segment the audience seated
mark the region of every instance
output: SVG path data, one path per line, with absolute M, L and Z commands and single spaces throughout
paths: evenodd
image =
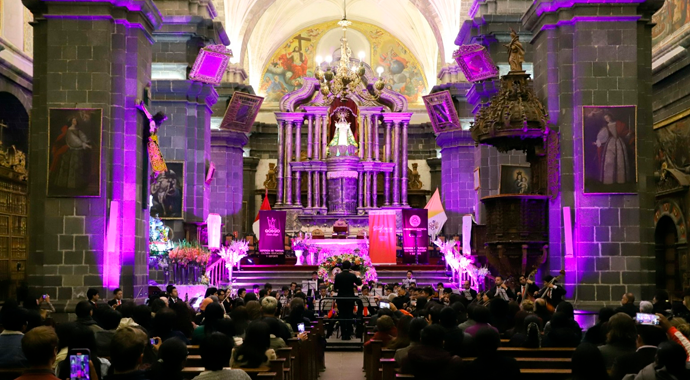
M 607 369 L 612 369 L 615 359 L 623 355 L 636 352 L 637 347 L 636 343 L 637 339 L 637 333 L 635 321 L 629 316 L 623 313 L 618 313 L 609 319 L 608 326 L 607 340 L 605 345 L 599 347 L 604 357 Z
M 245 303 L 246 307 L 245 305 L 249 318 L 249 320 L 252 321 L 260 319 L 262 316 L 262 311 L 261 304 L 256 300 L 252 300 Z M 246 296 L 248 297 L 254 293 L 250 293 Z
M 612 316 L 616 314 L 615 310 L 609 307 L 604 307 L 599 310 L 597 323 L 595 324 L 586 331 L 583 341 L 597 346 L 602 345 L 606 343 L 607 328 L 607 324 L 609 320 Z
M 306 325 L 311 323 L 310 319 L 305 316 L 305 305 L 304 301 L 300 298 L 295 298 L 291 300 L 289 307 L 290 311 L 288 316 L 285 321 L 290 325 L 293 332 L 298 332 L 298 324 L 303 323 Z
M 653 305 L 653 312 L 666 315 L 671 313 L 672 306 L 669 300 L 669 296 L 667 290 L 658 290 L 655 295 L 652 301 Z
M 246 329 L 250 322 L 248 313 L 245 306 L 235 306 L 232 311 L 230 315 L 231 319 L 234 323 L 235 332 L 235 336 L 242 338 L 244 337 Z
M 68 344 L 68 350 L 81 349 L 88 349 L 91 354 L 90 361 L 98 379 L 90 379 L 93 380 L 103 379 L 108 372 L 111 365 L 110 361 L 104 358 L 99 357 L 97 351 L 95 335 L 94 331 L 88 325 L 77 323 L 72 328 L 69 333 Z M 63 380 L 70 379 L 70 362 L 68 357 L 57 365 L 56 376 Z M 111 351 L 113 347 L 111 340 Z
M 76 305 L 75 312 L 77 319 L 77 323 L 89 327 L 93 332 L 103 330 L 97 323 L 93 318 L 94 310 L 94 303 L 89 301 L 81 301 Z
M 612 380 L 619 380 L 628 374 L 636 374 L 648 365 L 654 362 L 656 355 L 658 346 L 667 340 L 666 334 L 661 327 L 648 325 L 637 325 L 637 332 L 638 334 L 636 344 L 637 348 L 636 352 L 622 355 L 616 358 L 613 365 L 611 376 Z
M 148 333 L 151 328 L 152 313 L 150 308 L 146 305 L 137 305 L 133 310 L 133 314 L 132 318 L 135 323 L 142 328 Z
M 378 340 L 382 341 L 382 346 L 386 348 L 393 339 L 396 333 L 395 331 L 395 321 L 389 316 L 385 315 L 378 318 L 376 324 L 376 330 L 377 330 L 372 338 L 372 340 Z M 364 343 L 365 350 L 371 344 L 371 340 Z
M 276 349 L 281 348 L 286 346 L 286 341 L 281 337 L 282 329 L 282 323 L 278 321 L 278 319 L 271 317 L 265 317 L 262 321 L 268 324 L 269 328 L 270 336 L 270 348 L 275 350 Z
M 99 357 L 110 357 L 110 347 L 111 341 L 121 321 L 122 317 L 119 312 L 111 308 L 107 308 L 100 313 L 99 324 L 101 326 L 102 330 L 95 331 L 96 346 L 97 350 L 96 352 Z
M 393 340 L 386 346 L 389 349 L 397 350 L 409 346 L 410 342 L 409 332 L 410 324 L 414 317 L 406 316 L 402 316 L 398 321 L 396 326 L 396 330 L 397 334 Z
M 53 367 L 54 372 L 57 371 L 57 368 L 60 362 L 66 359 L 69 350 L 68 345 L 72 330 L 76 324 L 75 322 L 69 322 L 67 323 L 62 323 L 58 324 L 55 328 L 56 333 L 58 337 L 58 350 L 55 361 Z
M 209 335 L 205 336 L 201 343 L 200 347 L 202 362 L 206 371 L 197 376 L 192 380 L 249 380 L 250 378 L 246 372 L 236 369 L 224 369 L 231 360 L 233 353 L 233 340 L 224 334 L 216 332 Z
M 27 327 L 26 311 L 19 307 L 15 300 L 8 300 L 0 312 L 0 322 L 4 329 L 0 335 L 0 368 L 19 368 L 27 366 L 27 361 L 21 349 L 21 342 Z
M 435 380 L 456 379 L 462 364 L 461 358 L 452 355 L 443 349 L 444 341 L 445 329 L 439 325 L 431 325 L 424 328 L 421 332 L 420 344 L 409 349 L 406 358 L 402 358 L 401 369 L 402 373 L 415 375 L 415 380 Z
M 21 338 L 21 349 L 28 365 L 22 376 L 19 377 L 15 380 L 57 380 L 53 372 L 53 368 L 56 357 L 58 345 L 58 337 L 53 328 L 46 326 L 40 326 L 29 331 Z
M 572 380 L 610 380 L 604 358 L 600 350 L 595 345 L 588 343 L 581 343 L 576 349 L 572 357 Z
M 535 315 L 530 315 L 524 319 L 522 328 L 512 336 L 507 346 L 513 347 L 536 348 L 541 348 L 542 344 L 542 336 L 541 319 Z
M 144 355 L 144 351 L 147 345 L 148 337 L 141 329 L 130 327 L 123 327 L 116 332 L 111 342 L 111 358 L 112 372 L 104 380 L 148 380 L 145 372 L 140 370 L 139 368 L 143 361 Z
M 641 301 L 639 305 L 639 312 L 649 314 L 654 313 L 654 307 L 651 301 Z
M 261 301 L 261 308 L 263 315 L 263 319 L 270 319 L 278 323 L 279 329 L 272 331 L 277 338 L 281 338 L 284 342 L 288 340 L 292 337 L 292 330 L 289 325 L 282 321 L 277 318 L 278 312 L 278 306 L 279 304 L 276 298 L 271 296 L 265 296 Z
M 616 313 L 621 312 L 628 314 L 631 318 L 635 318 L 637 312 L 638 312 L 639 308 L 635 306 L 634 301 L 635 303 L 635 297 L 633 293 L 625 293 L 622 297 L 621 302 L 621 306 L 615 310 Z
M 629 374 L 622 379 L 627 380 L 654 380 L 661 379 L 678 380 L 690 378 L 690 370 L 687 369 L 687 355 L 683 347 L 673 342 L 663 342 L 658 348 L 656 355 L 655 362 L 644 367 L 637 375 Z
M 270 348 L 270 328 L 265 322 L 257 320 L 250 323 L 246 330 L 243 344 L 233 350 L 230 362 L 231 367 L 248 368 L 256 368 L 269 365 L 269 361 L 277 358 L 275 351 Z
M 224 311 L 222 307 L 219 303 L 213 303 L 213 302 L 206 306 L 203 320 L 201 325 L 195 328 L 192 337 L 192 344 L 196 345 L 200 344 L 204 337 L 211 334 L 211 333 L 215 332 L 215 326 L 216 322 L 224 318 Z
M 482 378 L 491 379 L 516 379 L 520 377 L 520 370 L 517 362 L 514 358 L 505 356 L 498 352 L 498 348 L 500 345 L 500 336 L 496 330 L 488 327 L 485 327 L 476 332 L 475 339 L 477 357 L 467 368 L 467 379 L 478 379 Z
M 194 329 L 193 319 L 195 314 L 193 310 L 189 305 L 184 302 L 178 300 L 178 302 L 170 303 L 170 307 L 176 314 L 176 318 L 174 328 L 174 330 L 180 331 L 185 337 L 187 339 L 191 341 L 192 336 Z
M 545 346 L 550 347 L 577 347 L 580 342 L 581 332 L 579 329 L 574 329 L 565 313 L 561 312 L 556 312 L 550 320 L 550 330 L 547 334 L 545 331 Z
M 488 327 L 498 332 L 498 329 L 494 327 L 489 323 L 491 318 L 491 314 L 488 308 L 481 306 L 475 306 L 473 312 L 471 314 L 476 324 L 466 328 L 464 331 L 471 336 L 474 336 L 480 330 L 485 327 Z
M 463 350 L 464 333 L 458 326 L 457 311 L 450 307 L 446 307 L 441 310 L 439 323 L 445 330 L 445 335 L 444 348 L 452 355 L 462 356 Z
M 405 347 L 399 348 L 396 350 L 394 358 L 397 366 L 400 367 L 403 361 L 407 356 L 410 349 L 420 344 L 421 334 L 422 329 L 423 329 L 429 325 L 426 320 L 422 318 L 415 318 L 410 320 L 409 327 L 409 344 Z
M 464 322 L 460 323 L 458 327 L 462 330 L 464 331 L 468 328 L 475 325 L 477 323 L 474 319 L 474 311 L 479 305 L 474 304 L 470 304 L 467 308 L 467 318 Z
M 160 309 L 156 314 L 153 320 L 153 324 L 152 335 L 160 338 L 164 342 L 169 339 L 176 338 L 182 340 L 185 344 L 189 344 L 189 342 L 184 334 L 180 331 L 175 329 L 177 318 L 177 314 L 172 309 L 165 307 L 167 308 Z
M 172 338 L 164 341 L 160 346 L 158 353 L 158 360 L 147 373 L 147 377 L 151 380 L 183 380 L 183 376 L 182 371 L 186 364 L 188 353 L 187 344 L 178 338 Z M 182 303 L 180 300 L 178 303 Z

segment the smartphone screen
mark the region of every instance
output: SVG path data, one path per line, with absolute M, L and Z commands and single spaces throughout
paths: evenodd
M 300 323 L 296 326 L 298 327 L 298 332 L 300 333 L 304 333 L 305 331 L 305 327 L 304 323 Z
M 380 300 L 379 307 L 383 309 L 390 308 L 390 304 L 389 302 L 381 301 Z
M 659 325 L 659 321 L 658 316 L 657 316 L 653 314 L 641 313 L 637 313 L 636 316 L 636 321 L 641 324 L 646 325 Z
M 156 339 L 152 339 L 154 338 L 150 339 L 151 346 L 152 345 L 154 345 L 155 347 L 156 343 Z
M 90 380 L 90 376 L 89 359 L 90 356 L 88 350 L 82 351 L 74 350 L 70 352 L 70 380 Z

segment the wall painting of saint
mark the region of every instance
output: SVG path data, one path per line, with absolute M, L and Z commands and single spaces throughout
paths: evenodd
M 167 162 L 167 171 L 161 173 L 157 176 L 151 176 L 150 185 L 151 202 L 150 215 L 162 219 L 183 219 L 184 181 L 184 162 Z
M 102 109 L 49 109 L 48 178 L 47 191 L 47 197 L 100 197 L 101 169 L 101 160 Z
M 637 189 L 637 179 L 636 106 L 583 106 L 583 151 L 584 177 L 584 193 L 635 193 Z

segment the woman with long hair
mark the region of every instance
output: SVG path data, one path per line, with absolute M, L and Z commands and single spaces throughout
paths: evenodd
M 194 311 L 189 306 L 189 305 L 183 302 L 179 302 L 175 303 L 171 303 L 170 307 L 176 314 L 175 329 L 183 333 L 187 339 L 191 339 L 194 329 L 193 321 Z
M 192 337 L 192 344 L 200 344 L 204 337 L 211 334 L 216 331 L 216 322 L 224 318 L 224 310 L 220 304 L 215 302 L 208 305 L 205 310 L 205 317 L 202 325 L 197 327 L 194 331 Z
M 409 334 L 410 324 L 413 319 L 412 317 L 405 315 L 398 320 L 396 327 L 397 331 L 397 335 L 389 344 L 387 348 L 396 350 L 402 348 L 407 347 L 410 343 L 410 338 Z
M 298 332 L 298 324 L 302 323 L 306 324 L 310 324 L 311 322 L 305 315 L 305 304 L 302 299 L 297 297 L 291 300 L 289 306 L 289 313 L 285 321 L 292 327 L 293 332 Z
M 237 306 L 233 308 L 233 309 L 230 315 L 231 319 L 234 323 L 235 327 L 235 336 L 244 337 L 246 328 L 248 327 L 250 321 L 248 313 L 245 306 Z
M 234 349 L 230 363 L 230 367 L 249 368 L 256 368 L 268 365 L 270 360 L 276 359 L 276 354 L 274 350 L 270 348 L 270 330 L 269 325 L 262 321 L 252 321 L 246 329 L 245 338 L 242 345 Z

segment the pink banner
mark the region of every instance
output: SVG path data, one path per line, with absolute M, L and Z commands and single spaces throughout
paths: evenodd
M 370 230 L 369 253 L 370 257 L 373 264 L 396 264 L 396 215 L 394 210 L 382 210 L 378 211 L 372 210 L 369 213 L 369 232 Z

